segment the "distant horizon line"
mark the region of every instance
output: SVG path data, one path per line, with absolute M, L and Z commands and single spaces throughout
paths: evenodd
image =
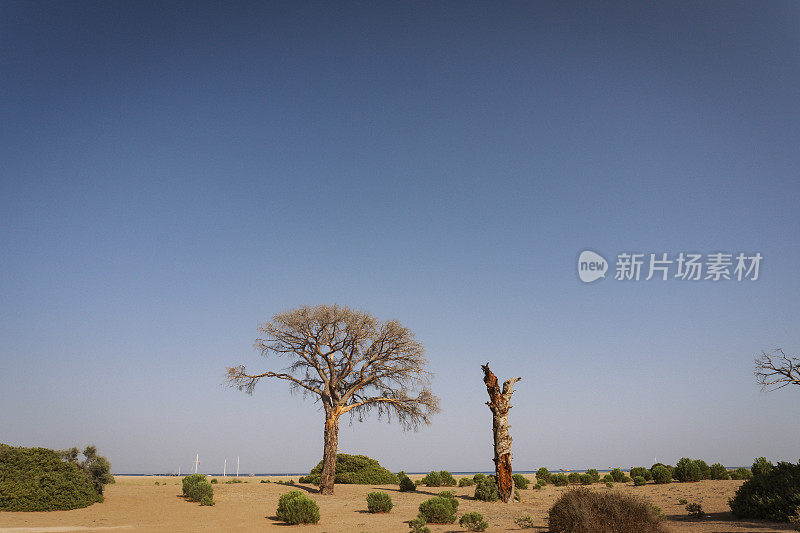
M 279 476 L 306 476 L 310 473 L 301 472 L 279 473 L 263 473 L 233 474 L 211 473 L 202 472 L 197 473 L 208 476 L 231 477 L 256 477 Z M 174 473 L 112 473 L 112 475 L 119 476 L 150 476 L 179 477 L 179 474 Z M 451 471 L 450 473 L 454 475 L 464 475 L 481 473 L 487 475 L 493 475 L 495 471 L 487 471 L 470 470 L 466 471 Z M 551 473 L 568 473 L 572 472 L 585 473 L 590 469 L 558 469 L 554 470 L 548 469 Z M 527 474 L 536 474 L 537 470 L 515 470 L 514 473 Z M 416 475 L 425 475 L 431 471 L 420 471 L 414 472 L 410 471 L 405 474 Z M 725 466 L 726 469 L 749 468 L 748 466 Z M 613 468 L 607 469 L 594 469 L 601 473 L 610 473 Z M 628 471 L 634 467 L 613 467 Z M 180 477 L 193 474 L 193 472 L 180 473 Z

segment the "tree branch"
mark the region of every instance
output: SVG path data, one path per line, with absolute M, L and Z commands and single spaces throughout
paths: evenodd
M 761 387 L 762 391 L 774 391 L 789 385 L 800 385 L 800 358 L 787 356 L 782 349 L 778 348 L 771 353 L 761 352 L 761 354 L 755 357 L 755 375 L 758 383 Z
M 306 382 L 288 374 L 284 373 L 266 372 L 261 374 L 251 375 L 247 374 L 244 366 L 241 365 L 236 367 L 229 367 L 227 370 L 227 380 L 230 385 L 236 387 L 240 390 L 252 394 L 256 383 L 262 378 L 266 377 L 270 378 L 272 377 L 290 381 L 303 388 L 318 395 L 322 396 L 324 391 Z

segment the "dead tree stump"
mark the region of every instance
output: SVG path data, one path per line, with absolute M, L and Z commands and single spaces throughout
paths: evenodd
M 511 500 L 514 486 L 512 478 L 511 459 L 512 461 L 511 447 L 512 439 L 509 432 L 508 419 L 508 412 L 511 407 L 510 400 L 513 393 L 513 384 L 522 379 L 521 377 L 513 378 L 505 381 L 501 390 L 497 377 L 490 371 L 488 362 L 486 365 L 481 365 L 484 373 L 484 379 L 490 399 L 487 403 L 493 415 L 494 461 L 497 481 L 500 497 L 503 502 L 507 503 Z

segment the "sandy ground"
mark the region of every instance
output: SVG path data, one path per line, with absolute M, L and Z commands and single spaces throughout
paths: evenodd
M 129 530 L 171 532 L 202 531 L 234 531 L 287 530 L 287 526 L 274 517 L 279 496 L 294 488 L 276 483 L 260 483 L 261 478 L 240 478 L 248 483 L 215 485 L 215 507 L 205 507 L 181 499 L 180 479 L 175 477 L 117 477 L 117 484 L 106 486 L 106 501 L 84 509 L 36 513 L 0 513 L 0 533 L 52 533 L 86 531 L 123 533 Z M 427 488 L 422 485 L 417 493 L 399 493 L 397 485 L 371 486 L 337 485 L 333 497 L 315 494 L 316 486 L 296 485 L 300 490 L 307 490 L 320 507 L 321 519 L 317 525 L 292 526 L 303 532 L 409 532 L 407 521 L 416 516 L 420 502 L 447 488 Z M 736 520 L 731 516 L 727 502 L 742 481 L 703 481 L 696 483 L 657 485 L 650 483 L 642 487 L 633 487 L 631 483 L 615 485 L 613 489 L 593 484 L 593 490 L 614 490 L 641 495 L 660 507 L 668 517 L 667 525 L 673 532 L 765 532 L 792 531 L 788 524 Z M 567 488 L 549 486 L 542 490 L 523 490 L 521 503 L 509 504 L 480 502 L 473 499 L 474 487 L 451 488 L 460 500 L 458 515 L 472 511 L 481 512 L 490 525 L 488 531 L 519 531 L 512 519 L 526 515 L 533 516 L 537 527 L 527 531 L 547 531 L 546 514 L 551 505 Z M 395 506 L 389 514 L 369 514 L 366 509 L 366 493 L 379 489 L 390 494 Z M 708 516 L 701 521 L 689 519 L 683 505 L 677 502 L 681 499 L 700 503 Z M 456 524 L 429 526 L 434 533 L 464 531 Z M 281 480 L 279 476 L 270 476 L 271 481 Z

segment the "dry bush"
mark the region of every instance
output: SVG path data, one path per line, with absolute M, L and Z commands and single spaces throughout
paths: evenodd
M 596 492 L 584 487 L 578 487 L 568 491 L 558 499 L 549 511 L 548 522 L 551 533 L 661 533 L 667 531 L 662 524 L 663 517 L 658 509 L 642 498 L 613 492 Z

